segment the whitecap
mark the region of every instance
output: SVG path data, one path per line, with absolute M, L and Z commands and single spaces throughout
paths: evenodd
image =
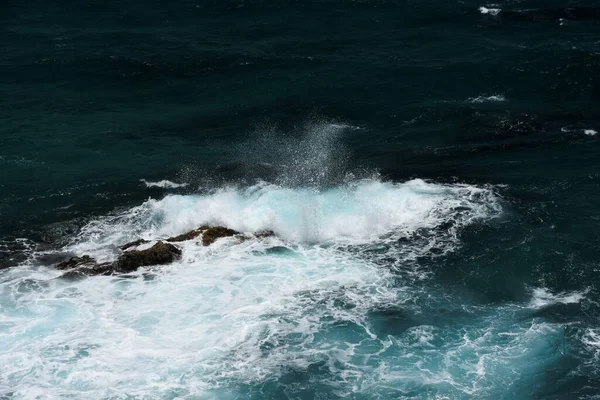
M 508 100 L 505 96 L 500 94 L 501 95 L 480 96 L 467 99 L 471 103 L 483 103 L 504 102 Z
M 596 130 L 592 129 L 577 129 L 565 127 L 561 127 L 561 131 L 562 133 L 581 132 L 586 135 L 589 136 L 594 136 L 598 133 Z
M 596 359 L 600 358 L 600 333 L 598 329 L 587 328 L 585 331 L 581 339 L 581 341 L 586 347 L 594 356 L 595 360 Z
M 541 308 L 553 304 L 573 304 L 581 302 L 585 297 L 587 290 L 569 292 L 551 293 L 549 289 L 543 287 L 541 288 L 534 288 L 532 298 L 529 304 L 529 307 L 536 308 Z
M 489 8 L 482 6 L 479 8 L 480 13 L 486 15 L 490 15 L 494 16 L 498 15 L 501 11 L 501 9 L 497 8 Z
M 140 181 L 144 183 L 148 188 L 152 188 L 154 187 L 159 188 L 172 189 L 185 187 L 189 184 L 185 183 L 178 183 L 167 180 L 163 180 L 155 182 L 151 181 L 148 181 L 144 179 L 140 179 Z

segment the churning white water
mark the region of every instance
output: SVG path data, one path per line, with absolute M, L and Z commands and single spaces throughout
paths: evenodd
M 1 273 L 0 391 L 16 398 L 56 397 L 97 398 L 223 398 L 237 393 L 238 387 L 276 380 L 293 371 L 304 371 L 319 364 L 329 372 L 322 382 L 341 395 L 367 390 L 376 382 L 391 379 L 398 367 L 387 364 L 397 357 L 397 338 L 381 336 L 368 320 L 369 313 L 382 307 L 409 305 L 418 291 L 408 276 L 404 285 L 398 285 L 392 268 L 383 266 L 368 254 L 370 250 L 383 246 L 396 264 L 409 261 L 432 245 L 448 251 L 459 244 L 457 228 L 496 217 L 500 212 L 499 200 L 490 190 L 466 185 L 441 185 L 415 180 L 400 184 L 368 179 L 328 189 L 294 189 L 262 183 L 245 189 L 226 188 L 207 195 L 173 195 L 89 222 L 66 249 L 106 260 L 115 258 L 118 245 L 139 237 L 154 239 L 180 233 L 206 223 L 224 225 L 246 233 L 272 228 L 277 237 L 241 241 L 235 238 L 222 239 L 207 248 L 194 241 L 182 242 L 183 258 L 172 265 L 146 269 L 127 277 L 101 276 L 74 282 L 57 279 L 58 271 L 31 263 Z M 408 332 L 426 349 L 436 337 L 436 329 L 426 326 Z M 409 240 L 423 230 L 439 229 L 427 242 Z M 411 380 L 428 379 L 429 374 L 411 367 Z

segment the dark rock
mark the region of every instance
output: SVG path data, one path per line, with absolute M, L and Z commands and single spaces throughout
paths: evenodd
M 103 264 L 86 265 L 78 267 L 71 269 L 59 277 L 63 279 L 79 279 L 90 276 L 103 275 L 111 275 L 115 272 L 113 263 L 101 263 Z
M 178 242 L 192 240 L 202 235 L 202 241 L 205 246 L 207 246 L 213 243 L 218 239 L 224 237 L 228 237 L 240 234 L 240 232 L 221 226 L 211 227 L 205 225 L 183 234 L 165 239 L 168 242 Z M 270 230 L 255 232 L 253 237 L 262 238 L 273 236 L 276 234 Z
M 215 227 L 211 227 L 207 229 L 203 232 L 203 239 L 202 241 L 204 246 L 207 246 L 213 243 L 218 239 L 224 237 L 230 237 L 239 234 L 239 232 L 231 229 L 220 226 Z
M 207 226 L 201 226 L 201 227 L 186 233 L 166 239 L 166 241 L 171 242 L 178 242 L 190 240 L 194 239 L 202 234 L 202 232 L 210 228 Z
M 181 250 L 171 244 L 160 241 L 153 246 L 145 250 L 134 250 L 126 252 L 120 256 L 116 263 L 114 265 L 114 270 L 117 272 L 131 272 L 143 266 L 161 265 L 173 262 L 181 257 Z
M 35 254 L 35 260 L 37 264 L 48 266 L 51 265 L 55 265 L 63 262 L 64 261 L 76 256 L 74 253 L 68 252 L 51 252 L 45 253 L 41 253 Z
M 132 247 L 136 247 L 142 244 L 148 243 L 150 241 L 143 239 L 139 239 L 125 244 L 121 246 L 120 247 L 121 250 L 125 250 Z
M 264 238 L 273 236 L 276 234 L 271 230 L 267 230 L 263 231 L 255 232 L 254 235 L 257 238 Z
M 84 265 L 89 264 L 94 264 L 96 263 L 94 259 L 87 255 L 83 255 L 82 257 L 73 257 L 56 265 L 55 269 L 63 270 L 70 269 Z
M 141 267 L 167 264 L 173 262 L 181 257 L 181 250 L 168 242 L 175 242 L 190 240 L 194 239 L 202 235 L 202 244 L 208 246 L 220 238 L 229 237 L 241 234 L 237 231 L 221 226 L 212 227 L 202 226 L 194 230 L 174 237 L 166 239 L 167 242 L 160 241 L 149 248 L 144 250 L 130 250 L 123 253 L 116 262 L 98 264 L 94 259 L 87 255 L 79 257 L 73 257 L 56 265 L 56 269 L 69 270 L 60 277 L 66 279 L 78 279 L 84 277 L 98 275 L 106 275 L 130 273 Z M 146 239 L 140 239 L 121 246 L 122 251 L 148 242 Z M 253 235 L 259 238 L 274 236 L 274 231 L 261 231 Z

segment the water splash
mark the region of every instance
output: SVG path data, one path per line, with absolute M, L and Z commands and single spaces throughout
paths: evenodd
M 333 122 L 314 120 L 290 131 L 284 131 L 273 125 L 262 125 L 253 132 L 250 140 L 237 147 L 237 158 L 243 160 L 257 164 L 269 166 L 275 169 L 274 183 L 287 187 L 309 187 L 318 188 L 337 185 L 360 177 L 373 176 L 373 171 L 368 172 L 356 167 L 350 169 L 349 164 L 350 153 L 343 144 L 343 134 L 360 128 L 350 125 Z

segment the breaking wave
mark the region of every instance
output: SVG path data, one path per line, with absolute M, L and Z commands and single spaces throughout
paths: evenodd
M 506 392 L 507 383 L 538 374 L 555 361 L 565 338 L 561 325 L 521 318 L 526 309 L 519 304 L 483 305 L 461 301 L 427 278 L 435 272 L 430 265 L 417 262 L 422 257 L 441 257 L 461 247 L 461 233 L 473 225 L 488 224 L 503 213 L 502 201 L 493 188 L 461 184 L 441 184 L 418 179 L 402 182 L 385 181 L 372 174 L 364 179 L 348 173 L 347 155 L 337 141 L 348 126 L 340 124 L 318 124 L 308 128 L 305 137 L 282 139 L 272 132 L 265 134 L 279 144 L 277 153 L 258 152 L 262 138 L 246 148 L 260 161 L 284 170 L 272 183 L 262 181 L 251 185 L 225 185 L 203 193 L 166 196 L 89 221 L 59 252 L 89 254 L 100 261 L 113 260 L 119 253 L 118 246 L 137 238 L 154 240 L 186 232 L 203 224 L 222 225 L 247 233 L 273 229 L 275 237 L 224 238 L 207 247 L 193 239 L 179 244 L 183 257 L 169 266 L 143 269 L 126 276 L 98 276 L 79 281 L 57 279 L 61 272 L 28 260 L 19 267 L 0 271 L 1 314 L 0 395 L 16 398 L 57 397 L 174 399 L 179 398 L 256 399 L 273 392 L 274 398 L 307 397 L 393 398 L 431 393 L 453 398 L 496 398 Z M 536 289 L 530 306 L 536 309 L 552 302 L 571 303 L 581 300 L 578 293 L 552 294 L 546 289 Z M 584 337 L 589 345 L 596 343 L 595 333 Z

